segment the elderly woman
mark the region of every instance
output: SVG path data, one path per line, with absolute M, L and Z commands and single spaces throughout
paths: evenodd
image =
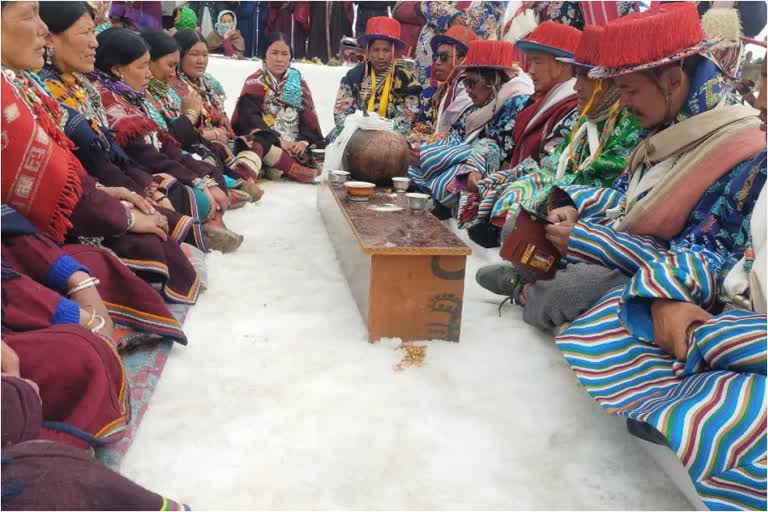
M 494 235 L 488 239 L 478 236 L 483 224 L 501 227 L 510 216 L 510 229 L 521 206 L 530 207 L 545 200 L 552 186 L 576 184 L 607 188 L 625 169 L 629 155 L 638 143 L 639 128 L 633 116 L 619 105 L 619 90 L 611 80 L 592 80 L 586 75 L 595 62 L 599 42 L 603 29 L 599 26 L 589 26 L 584 32 L 574 57 L 557 59 L 572 64 L 576 79 L 575 89 L 578 99 L 577 108 L 581 115 L 573 129 L 560 146 L 550 155 L 537 162 L 530 157 L 511 169 L 492 174 L 479 183 L 479 192 L 466 197 L 460 209 L 460 227 L 470 226 L 471 233 L 485 246 L 497 246 L 498 229 L 491 229 Z
M 74 146 L 59 127 L 65 117 L 58 103 L 48 95 L 40 79 L 28 70 L 42 68 L 44 63 L 42 48 L 46 45 L 47 28 L 40 19 L 36 2 L 3 4 L 2 29 L 2 62 L 4 70 L 2 77 L 2 128 L 4 140 L 28 141 L 28 144 L 5 144 L 2 153 L 2 200 L 24 215 L 39 231 L 59 242 L 81 240 L 110 247 L 133 270 L 144 279 L 159 286 L 164 297 L 168 301 L 192 304 L 196 301 L 199 289 L 199 278 L 176 241 L 168 240 L 168 220 L 137 194 L 120 195 L 126 204 L 109 194 L 112 190 L 98 188 L 73 153 Z
M 224 103 L 225 97 L 223 89 L 216 79 L 206 72 L 208 61 L 208 47 L 205 39 L 197 31 L 181 30 L 174 36 L 180 47 L 180 62 L 178 76 L 169 83 L 182 99 L 190 95 L 199 95 L 201 103 L 194 125 L 210 143 L 233 148 L 234 157 L 231 167 L 238 170 L 238 175 L 247 180 L 257 180 L 261 175 L 262 164 L 277 169 L 289 177 L 300 182 L 314 182 L 316 170 L 300 164 L 291 158 L 290 154 L 281 148 L 279 137 L 272 131 L 257 130 L 241 136 L 236 135 L 226 114 Z
M 207 40 L 210 53 L 222 54 L 228 57 L 238 58 L 243 55 L 245 47 L 243 36 L 237 29 L 237 19 L 233 11 L 228 10 L 224 10 L 219 13 L 217 22 L 214 27 L 214 30 L 208 35 Z
M 290 66 L 292 56 L 288 36 L 279 32 L 273 32 L 266 37 L 263 58 L 264 66 L 246 79 L 232 119 L 232 127 L 239 136 L 261 130 L 271 130 L 279 136 L 281 148 L 299 162 L 307 162 L 309 146 L 321 148 L 325 146 L 311 92 L 299 71 Z
M 462 68 L 466 70 L 464 84 L 474 106 L 464 118 L 459 120 L 446 138 L 419 148 L 416 164 L 410 168 L 408 174 L 420 189 L 432 195 L 439 205 L 435 212 L 440 217 L 447 218 L 463 190 L 477 190 L 478 178 L 497 171 L 512 151 L 515 142 L 512 137 L 517 114 L 524 108 L 533 91 L 532 84 L 527 76 L 516 69 L 512 57 L 513 47 L 511 43 L 494 41 L 473 41 L 469 46 L 469 50 Z
M 395 61 L 395 48 L 403 49 L 404 44 L 400 39 L 400 25 L 396 20 L 386 17 L 369 18 L 365 34 L 359 38 L 360 46 L 367 49 L 367 58 L 348 72 L 342 79 L 334 107 L 334 117 L 337 129 L 336 134 L 341 133 L 346 117 L 358 110 L 377 113 L 381 117 L 395 120 L 394 130 L 406 136 L 411 132 L 419 110 L 419 99 L 422 89 L 412 72 Z

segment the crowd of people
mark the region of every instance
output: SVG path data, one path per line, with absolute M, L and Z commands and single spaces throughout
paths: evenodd
M 765 3 L 757 32 L 745 23 L 738 34 L 712 33 L 692 2 L 654 4 L 649 10 L 615 9 L 616 17 L 598 25 L 573 14 L 578 2 L 558 2 L 560 11 L 524 2 L 539 18 L 534 29 L 513 43 L 499 38 L 505 2 L 421 2 L 417 14 L 427 21 L 417 32 L 397 20 L 407 2 L 372 2 L 358 6 L 358 43 L 366 55 L 342 77 L 334 105 L 334 130 L 322 134 L 310 87 L 291 62 L 316 50 L 330 58 L 337 50 L 329 33 L 350 2 L 242 2 L 228 10 L 217 1 L 178 7 L 166 24 L 152 2 L 3 2 L 2 7 L 2 388 L 3 507 L 22 509 L 68 504 L 69 508 L 172 509 L 185 506 L 137 486 L 85 455 L 90 449 L 122 438 L 130 421 L 130 401 L 121 352 L 166 338 L 186 345 L 186 337 L 168 304 L 194 305 L 204 285 L 202 255 L 211 250 L 235 252 L 244 239 L 225 225 L 226 212 L 262 198 L 261 179 L 314 183 L 320 171 L 310 152 L 336 140 L 349 117 L 360 114 L 391 120 L 392 130 L 408 141 L 412 187 L 433 197 L 435 217 L 455 220 L 477 245 L 501 247 L 526 211 L 547 219 L 546 237 L 562 257 L 551 278 L 538 278 L 515 264 L 503 261 L 478 270 L 480 286 L 520 306 L 525 322 L 556 334 L 556 343 L 583 385 L 604 409 L 650 428 L 680 458 L 704 503 L 711 508 L 766 509 L 766 292 L 765 259 L 766 103 L 765 62 L 758 97 L 738 85 L 745 36 L 755 36 L 765 25 Z M 225 90 L 207 68 L 210 51 L 236 58 L 257 51 L 263 65 L 246 79 L 231 118 L 224 109 Z M 324 44 L 296 44 L 315 27 L 294 22 L 306 6 L 307 16 L 325 16 Z M 255 39 L 240 25 L 244 17 L 267 20 Z M 279 11 L 294 3 L 287 23 Z M 63 493 L 77 482 L 82 493 Z

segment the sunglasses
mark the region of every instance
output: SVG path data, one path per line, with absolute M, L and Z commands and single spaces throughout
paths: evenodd
M 442 53 L 438 54 L 433 54 L 432 59 L 433 63 L 439 60 L 443 63 L 447 63 L 450 59 L 452 59 L 453 55 L 445 53 Z
M 464 81 L 465 87 L 468 89 L 474 89 L 480 82 L 480 80 L 473 79 L 469 78 L 465 78 Z

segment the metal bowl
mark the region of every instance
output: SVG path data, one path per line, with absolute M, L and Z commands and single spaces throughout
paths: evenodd
M 430 197 L 428 194 L 418 193 L 407 193 L 406 195 L 410 209 L 415 210 L 426 210 Z
M 340 185 L 347 181 L 350 173 L 346 171 L 340 170 L 331 170 L 328 174 L 328 182 L 335 185 Z
M 393 177 L 392 180 L 394 189 L 398 192 L 405 192 L 408 188 L 410 184 L 410 178 L 404 177 Z

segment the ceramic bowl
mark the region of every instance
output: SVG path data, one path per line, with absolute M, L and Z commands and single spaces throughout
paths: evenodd
M 408 188 L 410 184 L 410 179 L 406 177 L 393 177 L 392 179 L 393 185 L 395 190 L 399 192 L 405 192 Z
M 375 184 L 369 182 L 357 181 L 349 181 L 344 183 L 349 199 L 355 201 L 367 201 L 373 193 L 375 188 Z
M 406 195 L 408 202 L 409 207 L 413 210 L 426 210 L 430 197 L 428 194 L 418 193 L 407 193 Z

